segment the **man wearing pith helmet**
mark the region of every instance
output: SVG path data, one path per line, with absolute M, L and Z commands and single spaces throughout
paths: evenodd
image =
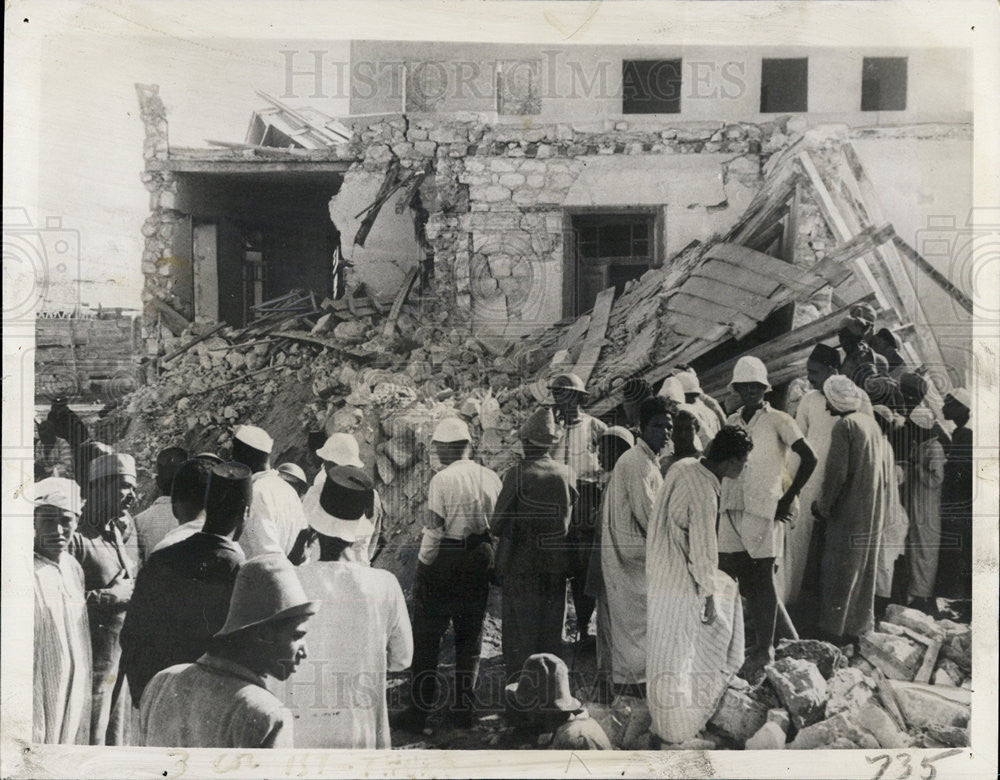
M 782 526 L 797 517 L 797 498 L 816 466 L 816 456 L 795 421 L 786 413 L 772 408 L 764 399 L 771 387 L 766 367 L 759 358 L 744 355 L 735 364 L 731 386 L 742 401 L 742 406 L 728 418 L 727 424 L 738 426 L 749 433 L 754 444 L 744 471 L 736 478 L 724 477 L 721 488 L 719 534 L 719 568 L 738 581 L 741 594 L 746 596 L 756 635 L 748 660 L 755 664 L 763 663 L 772 655 L 776 621 L 781 612 L 782 634 L 794 636 L 794 630 L 777 596 L 774 578 L 775 559 L 780 556 L 783 542 Z M 792 452 L 799 457 L 799 464 L 793 476 L 788 462 Z
M 450 714 L 457 724 L 468 727 L 474 716 L 474 691 L 479 662 L 481 632 L 489 590 L 489 571 L 493 562 L 488 523 L 501 488 L 501 480 L 495 472 L 474 462 L 470 457 L 470 432 L 464 420 L 454 417 L 441 420 L 434 429 L 431 446 L 443 467 L 429 482 L 424 528 L 413 588 L 414 612 L 413 709 L 403 718 L 416 727 L 422 727 L 438 695 L 437 664 L 441 640 L 450 622 L 455 634 L 456 709 Z
M 601 436 L 607 429 L 607 425 L 598 419 L 581 411 L 580 404 L 588 395 L 583 380 L 573 372 L 555 375 L 549 384 L 555 404 L 555 417 L 563 432 L 562 439 L 553 452 L 554 459 L 570 468 L 575 478 L 579 499 L 574 508 L 570 529 L 572 592 L 577 619 L 578 637 L 583 642 L 588 636 L 589 625 L 595 606 L 595 601 L 585 593 L 585 578 L 596 530 L 596 514 L 600 504 L 602 471 L 597 452 Z

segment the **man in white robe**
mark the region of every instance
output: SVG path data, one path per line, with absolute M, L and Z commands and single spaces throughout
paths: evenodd
M 85 596 L 83 571 L 78 563 L 67 551 L 70 539 L 75 531 L 82 504 L 78 485 L 71 479 L 52 477 L 37 482 L 34 491 L 34 627 L 33 742 L 89 745 L 91 678 L 91 644 Z
M 601 568 L 610 621 L 612 683 L 618 690 L 644 684 L 646 669 L 646 536 L 650 512 L 662 478 L 657 456 L 669 438 L 672 422 L 665 398 L 657 397 L 642 402 L 639 412 L 641 435 L 634 446 L 619 458 L 607 486 L 608 500 L 604 502 L 600 536 L 602 543 Z
M 718 569 L 717 525 L 722 477 L 736 478 L 744 470 L 753 443 L 748 432 L 734 426 L 725 426 L 712 442 L 707 457 L 682 459 L 670 468 L 658 493 L 650 519 L 646 561 L 648 650 L 646 664 L 647 693 L 653 732 L 663 741 L 676 744 L 695 737 L 711 717 L 730 680 L 744 662 L 743 614 L 736 582 Z

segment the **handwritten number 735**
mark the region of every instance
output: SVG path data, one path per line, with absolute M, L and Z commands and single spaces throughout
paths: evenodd
M 921 775 L 920 780 L 932 780 L 938 775 L 933 763 L 961 753 L 962 749 L 954 749 L 945 751 L 934 756 L 926 756 L 921 759 L 920 766 L 926 773 Z M 871 780 L 882 780 L 889 768 L 893 763 L 893 757 L 887 754 L 883 754 L 873 757 L 865 757 L 869 764 L 881 764 Z M 901 773 L 891 780 L 906 780 L 911 777 L 913 769 L 911 765 L 912 756 L 907 753 L 898 753 L 895 758 Z

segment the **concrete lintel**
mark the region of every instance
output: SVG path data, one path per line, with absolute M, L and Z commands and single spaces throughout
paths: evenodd
M 162 160 L 148 160 L 146 166 L 147 171 L 165 171 L 187 173 L 256 173 L 279 172 L 321 172 L 344 173 L 351 167 L 352 162 L 347 160 L 312 161 L 292 160 L 287 161 L 267 160 L 217 160 L 171 159 Z

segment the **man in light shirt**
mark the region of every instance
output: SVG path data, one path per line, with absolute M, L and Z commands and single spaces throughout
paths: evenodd
M 250 514 L 240 541 L 247 559 L 269 552 L 278 552 L 291 558 L 293 550 L 304 552 L 304 545 L 298 537 L 309 534 L 302 503 L 295 490 L 274 470 L 270 468 L 270 454 L 273 448 L 273 440 L 265 431 L 256 426 L 242 425 L 236 429 L 232 452 L 232 459 L 249 467 L 253 473 L 253 497 Z M 301 564 L 305 556 L 300 554 L 291 562 Z
M 438 693 L 437 666 L 441 640 L 449 624 L 453 625 L 455 636 L 456 707 L 451 714 L 457 724 L 467 727 L 472 723 L 474 712 L 474 691 L 479 661 L 481 633 L 489 590 L 489 571 L 493 562 L 489 531 L 489 521 L 501 488 L 501 480 L 495 472 L 472 461 L 469 456 L 470 433 L 465 422 L 457 418 L 448 418 L 438 422 L 431 443 L 444 468 L 432 477 L 428 489 L 426 518 L 413 588 L 414 612 L 413 708 L 402 720 L 415 727 L 423 727 Z
M 745 469 L 738 478 L 724 478 L 720 506 L 719 545 L 720 568 L 739 582 L 741 594 L 746 596 L 756 635 L 756 641 L 748 655 L 748 661 L 756 666 L 772 656 L 776 617 L 781 610 L 782 633 L 794 636 L 794 630 L 777 596 L 774 578 L 775 559 L 779 557 L 783 542 L 782 527 L 797 516 L 797 497 L 816 466 L 816 457 L 795 421 L 787 414 L 771 407 L 763 398 L 770 388 L 766 367 L 758 358 L 746 356 L 737 360 L 731 384 L 743 401 L 743 406 L 728 418 L 727 423 L 748 431 L 754 444 Z M 792 453 L 799 456 L 799 465 L 794 475 L 790 474 L 789 459 Z
M 310 656 L 304 671 L 285 686 L 283 699 L 295 718 L 295 748 L 319 748 L 390 749 L 391 743 L 386 692 L 387 673 L 405 670 L 412 660 L 413 644 L 410 622 L 402 589 L 392 572 L 371 568 L 366 562 L 344 558 L 344 553 L 352 547 L 358 522 L 370 511 L 374 490 L 372 481 L 363 470 L 349 466 L 327 466 L 319 503 L 308 515 L 308 521 L 318 537 L 319 559 L 306 562 L 296 570 L 308 597 L 320 604 L 320 614 L 310 629 Z

